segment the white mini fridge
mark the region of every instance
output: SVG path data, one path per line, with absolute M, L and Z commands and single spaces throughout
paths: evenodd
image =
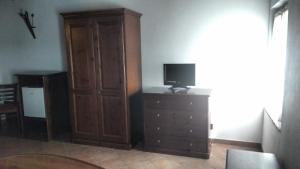
M 22 87 L 22 94 L 23 106 L 24 116 L 26 117 L 45 118 L 46 118 L 46 114 L 44 94 L 43 88 L 36 88 L 26 87 Z

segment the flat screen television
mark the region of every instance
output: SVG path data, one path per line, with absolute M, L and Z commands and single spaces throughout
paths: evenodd
M 176 87 L 183 88 L 189 88 L 186 86 L 195 86 L 195 64 L 165 64 L 163 65 L 164 73 L 164 85 L 172 85 L 172 88 L 178 88 Z

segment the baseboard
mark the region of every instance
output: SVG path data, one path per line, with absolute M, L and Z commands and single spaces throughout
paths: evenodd
M 239 146 L 253 148 L 255 148 L 261 151 L 262 151 L 262 147 L 261 143 L 248 142 L 240 141 L 231 140 L 219 139 L 211 139 L 213 143 L 225 144 Z
M 196 158 L 209 159 L 210 157 L 210 152 L 202 153 L 204 152 L 191 151 L 189 152 L 187 151 L 173 150 L 161 148 L 147 147 L 147 145 L 144 149 L 144 151 L 149 152 L 161 153 L 173 155 L 182 156 L 192 157 Z

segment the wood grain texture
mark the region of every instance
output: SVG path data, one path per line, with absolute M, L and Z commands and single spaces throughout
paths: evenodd
M 20 103 L 18 89 L 18 85 L 16 84 L 4 84 L 0 85 L 0 115 L 5 114 L 6 116 L 7 117 L 12 115 L 14 116 L 16 120 L 16 124 L 19 136 L 21 133 L 21 123 L 20 119 L 21 115 L 20 108 Z M 11 131 L 8 130 L 7 131 L 3 131 L 7 133 Z
M 122 90 L 124 78 L 123 71 L 124 73 L 123 57 L 124 53 L 123 52 L 123 35 L 121 18 L 118 16 L 116 17 L 100 17 L 95 19 L 96 25 L 96 47 L 98 50 L 97 56 L 99 60 L 100 66 L 98 69 L 100 76 L 100 90 L 109 90 L 118 91 Z
M 18 101 L 17 84 L 1 84 L 0 87 L 0 101 L 2 102 L 17 103 Z
M 124 15 L 132 15 L 140 18 L 141 14 L 135 11 L 129 9 L 123 8 L 115 8 L 113 9 L 106 9 L 90 11 L 71 12 L 65 13 L 61 13 L 62 16 L 66 19 L 70 18 L 87 17 L 105 16 Z
M 142 121 L 141 118 L 134 118 L 141 114 L 140 94 L 141 88 L 141 75 L 140 62 L 141 58 L 140 49 L 140 27 L 139 20 L 140 14 L 134 12 L 126 9 L 113 9 L 109 10 L 92 11 L 84 12 L 79 12 L 63 14 L 65 21 L 65 27 L 69 65 L 69 78 L 71 83 L 70 92 L 76 92 L 90 96 L 89 102 L 84 103 L 95 102 L 82 112 L 81 114 L 89 113 L 94 118 L 82 119 L 85 115 L 78 117 L 78 105 L 85 101 L 77 101 L 73 99 L 71 102 L 72 108 L 73 140 L 80 140 L 85 143 L 88 142 L 94 143 L 98 141 L 99 145 L 111 145 L 115 144 L 116 147 L 130 147 L 133 139 L 131 133 L 132 127 L 136 121 Z M 85 121 L 85 125 L 91 125 L 94 127 L 86 127 L 86 133 L 92 133 L 93 137 L 84 137 L 84 135 L 76 134 L 76 130 L 79 126 L 78 121 Z M 125 19 L 130 15 L 136 22 L 131 22 Z M 125 40 L 132 37 L 136 40 Z M 125 27 L 132 29 L 127 31 Z M 127 60 L 131 62 L 127 66 Z
M 95 89 L 95 79 L 93 78 L 95 75 L 95 68 L 94 64 L 95 60 L 93 55 L 92 52 L 92 45 L 90 39 L 91 37 L 90 32 L 89 23 L 84 20 L 82 21 L 76 21 L 79 23 L 70 24 L 70 34 L 72 54 L 72 58 L 70 58 L 73 64 L 72 65 L 72 71 L 71 69 L 72 75 L 74 80 L 72 84 L 74 89 Z
M 148 92 L 143 94 L 144 108 L 144 117 L 145 149 L 149 151 L 160 152 L 179 155 L 183 155 L 196 157 L 209 158 L 210 150 L 209 127 L 208 95 L 204 95 L 174 94 L 166 93 L 164 92 L 160 93 L 161 90 L 154 92 L 150 90 L 154 93 Z M 191 88 L 189 92 L 194 92 Z
M 125 127 L 125 122 L 126 118 L 122 107 L 121 98 L 118 96 L 103 96 L 102 99 L 102 118 L 103 116 L 102 125 L 102 130 L 103 132 L 102 139 L 106 141 L 119 142 L 125 142 L 126 144 L 126 132 L 124 132 L 126 125 Z
M 140 22 L 140 18 L 132 15 L 125 15 L 124 18 L 124 25 L 125 37 L 124 42 L 125 40 L 126 65 L 127 73 L 126 71 L 127 81 L 130 82 L 137 82 L 135 83 L 128 83 L 127 88 L 128 95 L 131 95 L 135 93 L 139 92 L 140 89 L 142 85 L 141 76 L 142 76 L 141 72 L 141 56 L 141 47 L 141 43 Z
M 67 90 L 68 86 L 67 80 L 67 76 L 66 72 L 39 71 L 33 72 L 23 72 L 16 75 L 18 80 L 19 86 L 20 100 L 21 120 L 23 135 L 26 137 L 49 140 L 53 138 L 59 137 L 69 132 L 70 132 L 70 115 L 68 103 L 69 99 Z M 43 88 L 44 94 L 46 117 L 45 119 L 26 117 L 24 115 L 23 104 L 21 88 L 23 87 L 34 87 Z
M 99 124 L 97 110 L 96 108 L 97 102 L 95 94 L 89 93 L 85 94 L 76 94 L 73 96 L 75 108 L 74 106 L 74 112 L 73 116 L 74 120 L 74 131 L 73 136 L 76 137 L 81 137 L 89 139 L 98 139 L 99 137 L 99 131 L 98 126 Z

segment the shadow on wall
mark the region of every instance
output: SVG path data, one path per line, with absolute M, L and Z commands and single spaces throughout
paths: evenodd
M 64 29 L 64 21 L 61 15 L 59 14 L 61 13 L 57 13 L 57 18 L 59 29 L 60 37 L 59 35 L 60 48 L 60 52 L 62 57 L 61 58 L 61 62 L 63 63 L 63 67 L 67 70 L 68 69 L 67 67 L 67 63 L 66 42 L 64 36 L 65 38 Z

